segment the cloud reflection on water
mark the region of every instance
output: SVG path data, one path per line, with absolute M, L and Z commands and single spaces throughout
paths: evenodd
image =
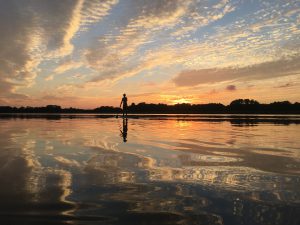
M 264 224 L 267 219 L 277 225 L 293 216 L 290 224 L 297 224 L 296 214 L 299 210 L 300 199 L 299 184 L 299 157 L 298 125 L 283 126 L 263 125 L 256 127 L 234 127 L 228 122 L 219 123 L 171 120 L 128 120 L 127 136 L 129 141 L 123 143 L 117 119 L 100 119 L 50 120 L 37 119 L 33 120 L 2 120 L 0 133 L 1 137 L 0 170 L 0 203 L 1 215 L 15 215 L 16 220 L 21 215 L 47 215 L 46 220 L 51 222 L 54 217 L 61 215 L 58 220 L 62 223 L 78 221 L 111 221 L 112 218 L 119 219 L 110 223 L 125 224 L 125 220 L 139 219 L 139 221 L 168 223 L 195 224 L 201 220 L 204 224 L 239 224 L 243 223 Z M 268 213 L 274 216 L 269 218 Z

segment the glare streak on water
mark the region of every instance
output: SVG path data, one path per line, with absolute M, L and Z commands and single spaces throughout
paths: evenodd
M 138 224 L 225 224 L 299 224 L 300 186 L 300 126 L 296 119 L 290 123 L 288 117 L 278 118 L 286 124 L 275 123 L 268 116 L 268 121 L 255 119 L 256 123 L 240 120 L 236 123 L 232 118 L 213 121 L 214 116 L 205 116 L 210 120 L 204 120 L 195 116 L 189 118 L 167 117 L 144 118 L 123 120 L 119 118 L 96 118 L 87 116 L 83 118 L 70 118 L 0 119 L 0 184 L 0 220 L 9 224 L 22 221 L 41 223 L 82 224 L 132 224 L 134 220 Z

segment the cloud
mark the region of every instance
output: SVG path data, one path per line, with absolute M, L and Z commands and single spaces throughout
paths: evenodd
M 89 25 L 99 21 L 109 14 L 110 9 L 119 1 L 113 0 L 96 1 L 74 0 L 63 0 L 65 1 L 55 0 L 50 1 L 44 0 L 42 1 L 38 1 L 31 5 L 33 11 L 37 22 L 38 28 L 42 37 L 43 44 L 45 44 L 49 52 L 47 57 L 57 57 L 69 55 L 73 52 L 74 47 L 72 40 L 79 31 L 84 31 L 88 29 Z
M 1 17 L 0 24 L 1 35 L 0 40 L 0 82 L 6 88 L 1 88 L 0 93 L 0 97 L 6 97 L 15 92 L 18 87 L 31 85 L 37 75 L 37 67 L 43 58 L 41 54 L 45 50 L 65 49 L 70 39 L 70 18 L 76 5 L 74 1 L 35 1 L 33 5 L 32 1 L 13 1 L 6 1 L 1 3 L 0 13 Z M 46 47 L 43 47 L 43 42 Z
M 105 72 L 99 76 L 99 80 L 109 78 L 111 75 L 103 75 L 108 71 L 106 74 L 112 74 L 116 67 L 124 67 L 128 69 L 124 64 L 128 62 L 129 57 L 133 56 L 140 47 L 153 41 L 152 38 L 156 33 L 160 32 L 160 29 L 165 29 L 169 27 L 173 27 L 186 12 L 191 1 L 169 0 L 160 0 L 148 1 L 142 0 L 144 1 L 132 2 L 132 8 L 138 12 L 135 16 L 128 21 L 128 23 L 115 35 L 107 35 L 99 38 L 96 42 L 92 43 L 92 47 L 86 50 L 85 55 L 88 62 L 91 67 L 96 70 L 101 71 L 105 70 Z M 114 70 L 110 69 L 114 67 Z
M 190 33 L 194 32 L 200 28 L 205 26 L 224 17 L 227 14 L 235 10 L 236 7 L 234 3 L 227 0 L 222 0 L 220 1 L 203 1 L 198 4 L 194 3 L 191 8 L 190 6 L 189 12 L 185 15 L 186 19 L 181 21 L 182 24 L 179 25 L 175 31 L 171 33 L 171 35 L 180 38 L 190 37 Z
M 237 80 L 259 80 L 291 75 L 300 74 L 300 56 L 297 55 L 292 57 L 287 58 L 283 58 L 279 60 L 257 64 L 245 67 L 237 68 L 214 68 L 195 70 L 183 71 L 176 76 L 172 81 L 178 86 L 195 86 L 201 84 L 205 84 L 219 82 Z
M 235 91 L 236 90 L 236 86 L 234 85 L 228 85 L 226 88 L 226 90 L 231 91 Z
M 294 50 L 288 50 L 282 46 L 292 41 L 297 32 L 291 30 L 295 25 L 294 21 L 284 22 L 280 15 L 291 11 L 294 6 L 293 1 L 288 5 L 270 5 L 254 13 L 262 19 L 253 18 L 251 13 L 241 17 L 237 17 L 235 21 L 226 24 L 213 27 L 213 33 L 205 33 L 202 39 L 191 35 L 203 27 L 221 19 L 238 8 L 238 1 L 200 1 L 172 1 L 172 4 L 167 1 L 141 1 L 132 7 L 139 13 L 134 14 L 125 27 L 121 28 L 119 34 L 103 36 L 90 48 L 85 53 L 89 66 L 98 72 L 98 75 L 93 77 L 89 82 L 101 82 L 106 79 L 114 82 L 133 76 L 139 75 L 144 71 L 153 69 L 157 67 L 167 67 L 171 65 L 179 65 L 189 72 L 197 68 L 243 67 L 264 62 L 277 60 L 281 57 L 292 55 L 298 52 Z M 151 64 L 144 60 L 150 53 L 157 54 L 158 58 L 160 54 L 169 55 L 168 59 L 154 62 L 155 59 L 151 61 L 153 66 L 144 66 Z M 280 12 L 276 16 L 272 14 L 273 10 Z M 148 45 L 152 48 L 147 49 Z
M 83 3 L 81 14 L 81 18 L 80 29 L 81 31 L 85 31 L 92 25 L 98 22 L 104 18 L 105 16 L 109 15 L 110 10 L 120 1 L 116 0 L 101 0 L 103 1 L 95 0 L 88 0 Z
M 41 51 L 48 57 L 56 57 L 68 55 L 72 52 L 74 47 L 71 41 L 74 36 L 80 28 L 81 11 L 83 4 L 84 0 L 75 0 L 77 1 L 69 0 L 61 1 L 57 0 L 49 1 L 44 0 L 40 1 L 29 1 L 27 4 L 28 11 L 26 16 L 30 16 L 30 13 L 33 18 L 34 22 L 32 25 L 32 31 L 35 32 L 40 41 L 36 47 Z
M 142 59 L 146 58 L 149 52 L 144 52 L 140 49 L 149 45 L 153 45 L 157 46 L 158 55 L 162 54 L 161 49 L 165 49 L 169 44 L 163 43 L 166 41 L 175 45 L 175 40 L 173 36 L 178 36 L 183 35 L 187 32 L 195 31 L 200 27 L 221 18 L 226 14 L 234 10 L 234 7 L 230 6 L 227 1 L 216 1 L 216 4 L 207 3 L 203 5 L 195 1 L 167 0 L 160 0 L 148 1 L 147 0 L 135 2 L 132 6 L 134 12 L 136 12 L 126 25 L 120 29 L 119 33 L 115 35 L 108 35 L 100 37 L 92 47 L 86 50 L 85 55 L 87 61 L 92 69 L 99 71 L 99 75 L 91 79 L 91 82 L 97 82 L 109 79 L 116 81 L 128 77 L 136 75 L 145 69 L 149 69 L 148 63 Z M 188 24 L 183 21 L 188 21 L 193 22 Z M 160 61 L 159 65 L 166 61 Z
M 290 87 L 295 85 L 292 83 L 288 83 L 281 85 L 275 87 L 278 88 L 285 88 Z
M 47 81 L 52 81 L 54 79 L 54 75 L 52 74 L 50 75 L 49 75 L 44 78 L 46 82 Z
M 33 67 L 35 66 L 34 60 L 28 51 L 28 49 L 32 40 L 30 31 L 30 27 L 26 26 L 33 23 L 33 19 L 31 16 L 27 17 L 20 13 L 21 8 L 15 7 L 16 2 L 12 1 L 6 1 L 5 4 L 1 2 L 0 13 L 1 17 L 0 22 L 1 37 L 0 46 L 0 82 L 1 86 L 0 91 L 0 96 L 5 96 L 9 95 L 14 92 L 15 88 L 16 87 L 23 84 L 24 85 L 28 84 L 35 76 Z M 13 17 L 10 15 L 14 15 Z
M 47 101 L 51 102 L 50 101 L 54 102 L 57 101 L 55 102 L 70 101 L 75 101 L 79 99 L 79 97 L 73 96 L 63 96 L 63 97 L 52 95 L 43 95 L 45 96 L 41 97 L 41 100 L 46 100 L 47 103 Z
M 58 64 L 58 68 L 57 66 L 54 71 L 56 74 L 60 74 L 65 72 L 71 70 L 79 68 L 84 65 L 83 62 L 79 61 L 77 62 L 70 59 L 66 59 L 66 60 L 61 61 L 59 65 Z
M 50 0 L 52 1 L 44 0 L 36 1 L 26 0 L 22 1 L 13 0 L 9 1 L 2 1 L 0 9 L 0 28 L 1 32 L 0 43 L 0 82 L 2 87 L 0 90 L 0 97 L 4 98 L 16 92 L 19 87 L 24 87 L 32 85 L 38 73 L 38 66 L 42 61 L 71 54 L 74 48 L 72 40 L 79 31 L 81 26 L 87 27 L 91 23 L 101 20 L 108 12 L 117 1 L 102 1 L 101 3 L 93 1 L 75 0 Z M 71 65 L 64 64 L 57 68 L 57 72 L 62 73 L 69 69 Z M 95 9 L 95 4 L 101 9 Z

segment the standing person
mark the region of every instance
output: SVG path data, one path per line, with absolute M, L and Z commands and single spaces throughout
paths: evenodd
M 127 98 L 125 92 L 123 95 L 122 101 L 121 99 L 120 107 L 121 107 L 123 103 L 123 118 L 126 113 L 126 118 L 127 116 Z

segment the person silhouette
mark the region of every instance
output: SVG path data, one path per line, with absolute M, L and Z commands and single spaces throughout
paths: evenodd
M 127 142 L 127 138 L 128 126 L 128 120 L 127 118 L 123 118 L 123 128 L 122 126 L 123 130 L 120 130 L 121 134 L 121 137 L 123 137 L 123 142 Z
M 127 98 L 125 92 L 123 95 L 122 101 L 121 99 L 120 108 L 123 104 L 123 118 L 126 113 L 126 118 L 127 116 L 127 105 L 128 107 L 127 102 Z

